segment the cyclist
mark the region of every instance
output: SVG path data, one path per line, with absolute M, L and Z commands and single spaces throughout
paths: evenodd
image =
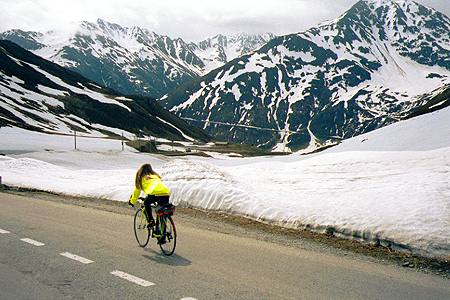
M 135 186 L 134 191 L 130 198 L 128 202 L 129 205 L 134 207 L 134 206 L 142 190 L 147 196 L 144 201 L 145 210 L 148 223 L 148 227 L 150 228 L 156 225 L 153 217 L 151 208 L 151 204 L 157 202 L 160 206 L 164 206 L 169 204 L 170 193 L 170 189 L 162 182 L 160 175 L 153 170 L 150 164 L 143 164 L 138 170 L 135 177 Z

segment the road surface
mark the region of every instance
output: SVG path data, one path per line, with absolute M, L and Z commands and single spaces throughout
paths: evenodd
M 0 192 L 0 299 L 214 299 L 450 299 L 450 281 L 439 276 L 420 273 L 404 268 L 294 248 L 259 240 L 252 237 L 241 237 L 198 228 L 191 223 L 175 218 L 179 235 L 175 256 L 166 257 L 161 254 L 153 239 L 145 249 L 138 247 L 133 233 L 131 216 L 85 207 L 43 200 Z

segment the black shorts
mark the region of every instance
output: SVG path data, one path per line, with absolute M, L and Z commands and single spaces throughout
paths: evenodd
M 168 204 L 169 204 L 169 200 L 170 196 L 162 196 L 148 195 L 146 201 L 148 201 L 152 204 L 154 203 L 158 203 L 159 206 L 164 206 Z

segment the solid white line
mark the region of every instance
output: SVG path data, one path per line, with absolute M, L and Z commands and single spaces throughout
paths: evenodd
M 147 287 L 154 285 L 155 285 L 154 283 L 150 282 L 132 275 L 126 273 L 121 271 L 116 270 L 116 271 L 111 272 L 111 274 L 119 277 L 134 283 L 142 286 Z
M 68 252 L 64 252 L 59 254 L 70 259 L 78 261 L 84 264 L 87 264 L 95 262 L 93 261 L 88 259 Z
M 6 230 L 0 229 L 0 234 L 6 234 L 11 232 Z
M 31 244 L 35 246 L 44 246 L 45 244 L 28 238 L 23 238 L 19 240 L 21 240 L 21 241 Z

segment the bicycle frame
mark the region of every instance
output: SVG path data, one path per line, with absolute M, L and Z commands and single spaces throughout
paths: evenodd
M 152 233 L 151 237 L 155 238 L 154 231 L 155 228 L 156 230 L 156 226 L 159 226 L 159 231 L 160 233 L 164 232 L 163 224 L 165 224 L 162 219 L 164 217 L 157 215 L 159 214 L 155 214 L 156 216 L 155 222 L 156 222 L 154 229 L 152 227 Z M 140 218 L 140 222 L 142 225 L 143 219 L 144 218 L 145 218 L 146 213 L 147 213 L 145 209 L 144 201 L 141 197 L 137 200 L 139 201 L 141 205 L 141 209 L 143 213 Z M 155 208 L 158 206 L 152 202 L 151 207 Z

